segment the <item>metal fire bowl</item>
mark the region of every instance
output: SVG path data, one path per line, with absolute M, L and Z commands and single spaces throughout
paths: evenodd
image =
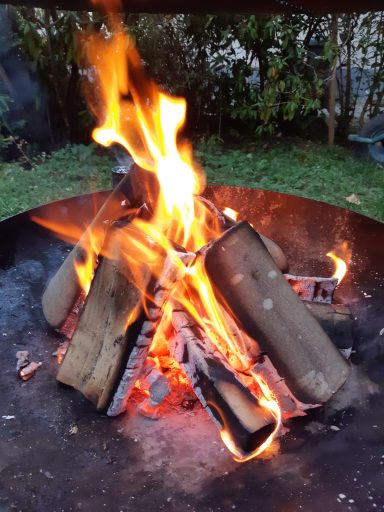
M 202 411 L 172 410 L 158 422 L 138 416 L 133 411 L 114 420 L 99 416 L 79 393 L 56 383 L 57 362 L 52 355 L 59 343 L 58 335 L 49 330 L 42 315 L 40 300 L 46 281 L 58 268 L 70 247 L 30 221 L 28 212 L 0 223 L 0 332 L 1 346 L 0 401 L 0 510 L 45 511 L 97 510 L 118 511 L 255 511 L 364 511 L 384 509 L 384 331 L 384 274 L 384 224 L 339 208 L 294 196 L 243 188 L 211 187 L 206 194 L 220 207 L 228 206 L 240 211 L 241 218 L 247 218 L 259 231 L 280 243 L 290 260 L 292 273 L 330 275 L 333 269 L 325 253 L 340 241 L 347 240 L 353 253 L 349 274 L 337 292 L 337 300 L 351 303 L 356 318 L 352 375 L 347 384 L 326 407 L 286 424 L 287 431 L 262 458 L 242 464 L 235 463 L 222 445 L 215 427 Z M 60 201 L 34 210 L 37 215 L 49 214 L 62 219 L 81 219 L 89 223 L 96 206 L 101 204 L 107 194 L 99 193 Z M 15 352 L 23 349 L 28 350 L 32 359 L 44 363 L 35 376 L 25 383 L 17 379 Z

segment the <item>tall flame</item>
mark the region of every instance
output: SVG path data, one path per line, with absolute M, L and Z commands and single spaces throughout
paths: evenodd
M 150 173 L 154 173 L 159 185 L 159 191 L 150 221 L 135 216 L 129 225 L 130 236 L 119 240 L 121 251 L 132 271 L 137 286 L 144 296 L 147 292 L 140 280 L 140 268 L 145 264 L 156 278 L 160 275 L 165 255 L 174 249 L 174 244 L 178 244 L 189 250 L 196 252 L 209 242 L 221 236 L 215 215 L 197 195 L 203 191 L 205 184 L 204 172 L 193 162 L 190 144 L 180 141 L 180 131 L 184 124 L 186 115 L 186 101 L 181 98 L 173 98 L 161 91 L 146 75 L 139 55 L 132 41 L 123 31 L 121 26 L 114 21 L 114 34 L 105 38 L 100 35 L 94 35 L 88 39 L 85 48 L 92 72 L 92 89 L 88 96 L 91 107 L 99 121 L 99 125 L 93 132 L 93 140 L 107 147 L 116 142 L 128 151 L 139 166 Z M 217 301 L 203 265 L 198 263 L 185 270 L 186 276 L 172 291 L 172 300 L 179 302 L 205 331 L 213 343 L 242 371 L 249 370 L 245 347 L 242 343 L 242 334 L 233 324 Z M 264 444 L 256 449 L 247 459 L 258 455 L 270 445 L 280 425 L 280 409 L 267 384 L 251 372 L 254 385 L 258 389 L 259 405 L 271 412 L 276 421 L 276 428 Z M 157 337 L 150 348 L 155 351 L 166 334 L 172 313 L 166 308 Z M 246 460 L 238 454 L 228 433 L 223 427 L 221 434 L 225 443 L 239 461 Z M 98 91 L 98 101 L 94 101 L 94 91 Z M 89 268 L 83 272 L 90 277 Z

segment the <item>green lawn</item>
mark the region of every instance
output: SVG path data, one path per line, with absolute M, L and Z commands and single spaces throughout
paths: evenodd
M 384 221 L 384 167 L 357 160 L 349 149 L 338 147 L 330 148 L 326 146 L 300 140 L 279 140 L 268 147 L 256 145 L 240 149 L 230 149 L 220 146 L 200 145 L 194 153 L 205 169 L 208 177 L 208 183 L 255 187 L 294 194 L 323 201 L 350 209 Z M 57 199 L 92 191 L 110 188 L 110 170 L 114 163 L 109 157 L 98 154 L 94 146 L 79 146 L 71 145 L 54 153 L 43 162 L 38 164 L 30 171 L 23 170 L 18 164 L 0 163 L 0 219 L 41 204 Z M 346 200 L 351 197 L 353 202 Z

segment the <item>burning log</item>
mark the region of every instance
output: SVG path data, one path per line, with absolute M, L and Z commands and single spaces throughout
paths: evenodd
M 137 349 L 136 339 L 144 319 L 141 313 L 141 293 L 134 284 L 130 269 L 121 256 L 121 236 L 129 237 L 129 226 L 125 228 L 111 228 L 106 244 L 106 251 L 109 256 L 101 259 L 82 313 L 75 332 L 57 376 L 59 381 L 81 391 L 101 412 L 107 408 L 116 385 L 119 379 L 122 367 L 127 356 Z M 140 273 L 141 282 L 149 283 L 150 275 L 146 267 L 143 265 L 134 272 Z
M 334 278 L 314 277 L 297 276 L 289 274 L 285 274 L 284 276 L 301 300 L 314 302 L 331 304 L 332 302 L 334 292 L 338 283 L 338 279 Z
M 301 402 L 292 394 L 285 381 L 278 373 L 267 355 L 261 354 L 252 368 L 252 373 L 261 376 L 271 389 L 279 404 L 283 419 L 307 415 L 306 414 L 306 410 L 318 407 L 321 404 L 310 404 Z
M 321 404 L 313 404 L 303 403 L 294 396 L 283 378 L 279 375 L 268 356 L 261 351 L 257 343 L 245 333 L 239 330 L 232 316 L 223 310 L 230 336 L 234 344 L 236 344 L 238 353 L 242 355 L 240 362 L 233 351 L 226 352 L 226 346 L 217 336 L 215 342 L 220 351 L 226 356 L 232 367 L 242 372 L 251 373 L 261 376 L 272 391 L 280 406 L 283 417 L 288 418 L 305 415 L 306 410 L 319 406 Z M 351 330 L 353 319 L 348 306 L 342 305 L 334 305 L 304 302 L 307 308 L 325 329 L 327 334 L 343 356 L 348 360 L 352 347 L 352 335 Z
M 173 356 L 179 363 L 189 379 L 196 394 L 202 405 L 223 434 L 234 443 L 237 453 L 242 457 L 248 456 L 264 443 L 276 429 L 276 422 L 270 410 L 262 407 L 257 399 L 243 383 L 237 373 L 212 343 L 202 329 L 194 324 L 186 312 L 173 308 L 172 321 L 176 334 L 171 343 L 171 352 Z
M 210 244 L 205 253 L 205 267 L 219 297 L 232 311 L 246 332 L 259 343 L 261 349 L 268 354 L 278 372 L 298 399 L 305 403 L 324 403 L 343 385 L 349 374 L 349 366 L 318 323 L 293 291 L 266 249 L 259 236 L 245 221 L 228 230 L 220 239 Z
M 109 223 L 124 216 L 124 208 L 120 205 L 124 199 L 128 207 L 137 208 L 146 202 L 150 204 L 158 188 L 153 173 L 149 173 L 134 165 L 113 191 L 100 209 L 90 225 L 76 245 L 69 254 L 48 284 L 42 298 L 43 313 L 48 323 L 54 328 L 60 328 L 70 314 L 82 291 L 76 271 L 76 263 L 82 263 L 86 257 L 92 258 L 92 267 L 95 268 L 98 254 L 103 244 Z M 147 184 L 149 179 L 151 187 Z M 149 189 L 154 191 L 150 194 Z
M 262 234 L 258 233 L 262 241 L 266 247 L 272 258 L 276 264 L 282 272 L 287 272 L 289 267 L 287 259 L 283 251 L 279 245 L 272 240 Z M 214 215 L 220 227 L 222 232 L 224 232 L 238 224 L 237 221 L 229 217 L 212 203 L 212 202 L 202 197 L 197 198 L 204 203 L 207 207 Z
M 174 251 L 174 253 L 169 253 L 165 261 L 162 272 L 153 289 L 149 294 L 153 298 L 151 306 L 149 308 L 149 319 L 143 323 L 141 330 L 137 339 L 133 350 L 128 359 L 113 397 L 107 412 L 107 416 L 116 416 L 122 413 L 126 410 L 127 402 L 136 381 L 139 377 L 150 347 L 154 335 L 164 312 L 164 306 L 175 283 L 184 277 L 184 265 L 190 264 L 195 257 L 195 253 L 183 253 Z

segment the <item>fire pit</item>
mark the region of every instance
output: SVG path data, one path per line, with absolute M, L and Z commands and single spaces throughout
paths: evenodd
M 6 364 L 0 378 L 3 391 L 1 402 L 2 490 L 3 502 L 21 509 L 78 510 L 91 508 L 113 510 L 158 510 L 164 508 L 177 511 L 180 507 L 198 510 L 280 510 L 285 507 L 290 510 L 373 510 L 382 507 L 383 499 L 381 481 L 384 469 L 383 424 L 383 387 L 384 269 L 383 264 L 384 226 L 370 219 L 335 207 L 296 197 L 250 189 L 211 187 L 205 193 L 219 208 L 230 207 L 238 211 L 264 233 L 282 246 L 291 264 L 291 272 L 300 275 L 331 275 L 331 264 L 325 256 L 329 248 L 346 239 L 354 255 L 347 276 L 336 292 L 336 298 L 341 302 L 350 304 L 355 316 L 353 370 L 345 390 L 338 393 L 336 399 L 321 409 L 311 411 L 309 415 L 286 423 L 287 432 L 263 458 L 241 465 L 236 464 L 222 446 L 215 427 L 200 409 L 171 411 L 158 421 L 130 414 L 109 421 L 96 414 L 86 400 L 73 390 L 53 385 L 58 364 L 52 356 L 58 345 L 57 335 L 48 330 L 41 311 L 40 300 L 47 277 L 54 274 L 70 248 L 30 221 L 26 213 L 1 223 L 1 327 L 3 360 Z M 94 205 L 100 206 L 107 196 L 103 193 L 58 202 L 50 206 L 64 219 L 83 218 L 86 223 L 93 217 Z M 14 368 L 15 352 L 24 349 L 43 364 L 31 382 L 15 382 Z M 47 206 L 33 211 L 34 216 L 44 216 Z
M 99 122 L 91 137 L 102 146 L 121 145 L 135 162 L 107 199 L 103 194 L 64 201 L 32 211 L 28 220 L 23 215 L 4 223 L 4 236 L 14 240 L 15 248 L 7 240 L 4 258 L 7 313 L 2 337 L 16 341 L 17 375 L 24 381 L 15 394 L 32 393 L 26 404 L 12 402 L 2 416 L 6 428 L 25 418 L 33 425 L 23 459 L 42 444 L 36 457 L 40 470 L 15 473 L 12 478 L 31 479 L 32 493 L 29 498 L 37 508 L 57 508 L 57 502 L 44 503 L 34 481 L 45 477 L 51 490 L 57 478 L 83 490 L 89 483 L 80 481 L 88 471 L 65 472 L 71 464 L 89 468 L 99 491 L 87 492 L 85 507 L 99 508 L 88 500 L 113 493 L 114 505 L 103 499 L 102 508 L 148 509 L 148 497 L 159 497 L 155 510 L 165 505 L 180 510 L 181 499 L 193 497 L 186 506 L 221 510 L 238 506 L 274 509 L 287 488 L 290 494 L 301 480 L 313 491 L 316 473 L 320 472 L 316 485 L 333 480 L 326 493 L 329 509 L 339 505 L 352 509 L 364 498 L 374 509 L 382 504 L 377 476 L 360 484 L 360 468 L 341 489 L 337 451 L 343 451 L 343 476 L 355 469 L 344 449 L 352 440 L 355 452 L 381 466 L 384 460 L 370 450 L 380 437 L 380 407 L 382 379 L 379 370 L 384 332 L 379 306 L 382 289 L 382 225 L 355 215 L 301 199 L 292 207 L 292 198 L 243 189 L 207 188 L 203 171 L 194 161 L 191 146 L 180 134 L 186 118 L 186 100 L 171 97 L 150 80 L 132 39 L 126 35 L 121 19 L 111 14 L 108 23 L 112 35 L 91 33 L 84 48 L 94 79 L 88 82 L 88 101 Z M 332 277 L 325 255 L 347 267 L 330 249 L 342 246 L 351 268 L 345 284 L 339 271 Z M 265 471 L 255 478 L 252 465 L 236 473 L 219 438 L 240 463 L 259 456 Z M 228 477 L 248 491 L 237 495 L 239 502 L 216 492 Z M 75 244 L 72 250 L 30 225 L 30 219 Z M 68 387 L 80 392 L 101 414 L 118 419 L 101 422 Z M 60 387 L 56 400 L 48 383 L 55 364 Z M 125 473 L 130 482 L 128 498 L 125 485 L 120 492 L 122 504 L 117 506 L 118 484 Z M 8 440 L 22 446 L 24 428 L 18 425 Z M 85 503 L 61 498 L 60 506 L 83 508 Z M 250 477 L 259 481 L 254 498 L 247 484 Z M 306 506 L 314 498 L 302 492 L 298 507 Z M 120 447 L 137 442 L 122 461 Z M 52 337 L 56 340 L 54 353 L 42 348 Z M 345 361 L 354 347 L 354 364 Z M 276 475 L 283 480 L 276 491 Z M 101 440 L 100 449 L 89 447 Z M 376 226 L 373 246 L 371 226 Z M 52 432 L 60 438 L 54 446 Z M 272 487 L 265 498 L 263 488 Z M 363 449 L 354 447 L 359 438 Z M 240 211 L 240 222 L 232 210 Z M 52 396 L 56 407 L 48 407 Z M 63 459 L 58 468 L 54 459 Z

